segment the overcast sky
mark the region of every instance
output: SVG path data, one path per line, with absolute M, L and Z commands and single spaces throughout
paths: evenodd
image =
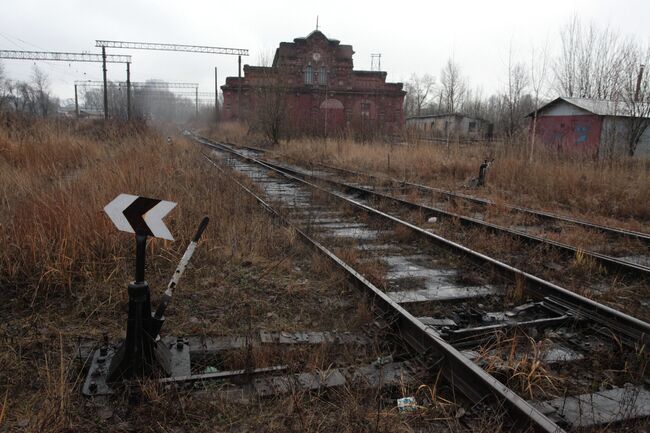
M 261 54 L 273 53 L 279 42 L 306 35 L 314 29 L 318 14 L 321 30 L 327 36 L 353 46 L 355 69 L 370 69 L 370 53 L 381 53 L 381 68 L 388 72 L 388 81 L 406 81 L 412 73 L 429 73 L 437 77 L 444 63 L 452 55 L 460 65 L 472 88 L 481 87 L 485 96 L 497 91 L 503 83 L 509 46 L 521 61 L 529 62 L 531 44 L 557 46 L 559 28 L 576 15 L 584 22 L 608 27 L 646 44 L 650 39 L 650 0 L 549 0 L 534 2 L 517 0 L 375 1 L 330 0 L 326 1 L 220 1 L 114 0 L 110 2 L 86 0 L 0 0 L 4 13 L 0 14 L 0 49 L 100 52 L 94 46 L 95 39 L 100 39 L 206 45 L 250 49 L 250 56 L 243 59 L 244 64 L 257 64 Z M 132 81 L 141 81 L 152 78 L 178 82 L 199 82 L 201 92 L 214 92 L 214 66 L 218 67 L 220 86 L 227 76 L 238 74 L 236 56 L 126 50 L 109 50 L 109 54 L 128 54 L 133 57 Z M 101 80 L 101 64 L 38 62 L 50 77 L 52 90 L 62 98 L 72 97 L 74 80 Z M 2 60 L 8 76 L 14 79 L 29 80 L 33 61 Z M 125 71 L 123 65 L 113 64 L 109 66 L 109 80 L 125 80 Z

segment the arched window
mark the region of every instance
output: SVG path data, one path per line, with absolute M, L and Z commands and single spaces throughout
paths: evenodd
M 311 65 L 307 65 L 304 72 L 304 84 L 309 85 L 313 84 L 313 72 L 312 67 Z
M 320 67 L 319 74 L 319 84 L 324 85 L 328 84 L 327 83 L 327 71 L 324 65 Z

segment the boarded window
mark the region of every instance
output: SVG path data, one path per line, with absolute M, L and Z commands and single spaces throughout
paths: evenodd
M 468 131 L 471 132 L 475 131 L 476 129 L 476 122 L 474 121 L 470 122 L 469 121 L 468 127 Z
M 360 106 L 361 110 L 361 115 L 364 117 L 369 117 L 370 115 L 370 103 L 368 102 L 362 102 Z
M 319 70 L 319 84 L 324 85 L 328 84 L 327 83 L 327 71 L 325 67 L 326 66 L 321 66 Z

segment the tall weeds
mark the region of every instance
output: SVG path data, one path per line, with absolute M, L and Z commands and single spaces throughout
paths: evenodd
M 208 248 L 235 250 L 239 256 L 258 255 L 273 242 L 262 242 L 269 234 L 267 220 L 260 220 L 260 225 L 247 227 L 229 221 L 231 216 L 249 213 L 256 205 L 252 200 L 240 198 L 236 188 L 214 188 L 223 182 L 207 164 L 202 164 L 199 148 L 177 137 L 170 145 L 161 135 L 139 124 L 127 125 L 80 124 L 38 120 L 27 122 L 19 119 L 0 127 L 0 244 L 0 285 L 23 296 L 28 296 L 31 304 L 56 296 L 72 295 L 86 282 L 100 282 L 112 277 L 124 278 L 131 261 L 133 242 L 132 236 L 117 231 L 103 211 L 103 207 L 121 192 L 175 201 L 179 206 L 165 219 L 178 241 L 173 243 L 151 240 L 159 254 L 168 259 L 151 262 L 150 269 L 154 271 L 158 265 L 171 267 L 203 214 L 211 215 L 212 221 L 207 237 Z
M 495 143 L 470 145 L 418 143 L 362 143 L 346 140 L 301 138 L 280 144 L 271 150 L 305 164 L 327 163 L 344 168 L 386 174 L 392 177 L 422 182 L 435 186 L 455 190 L 463 190 L 470 179 L 477 176 L 480 164 L 486 158 L 496 159 L 488 172 L 487 187 L 471 193 L 487 196 L 496 200 L 566 213 L 578 214 L 605 222 L 615 219 L 631 228 L 649 230 L 650 210 L 650 162 L 644 159 L 595 160 L 572 155 L 561 155 L 540 149 L 534 161 L 530 163 L 526 150 L 526 143 Z M 259 144 L 262 140 L 250 134 L 244 126 L 236 124 L 226 124 L 210 132 L 214 137 L 245 144 Z

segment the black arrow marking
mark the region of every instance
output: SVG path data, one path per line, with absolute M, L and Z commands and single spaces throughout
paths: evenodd
M 160 200 L 143 197 L 139 197 L 125 209 L 123 213 L 133 229 L 137 234 L 144 234 L 149 236 L 153 236 L 153 234 L 143 218 L 146 213 L 162 201 Z

